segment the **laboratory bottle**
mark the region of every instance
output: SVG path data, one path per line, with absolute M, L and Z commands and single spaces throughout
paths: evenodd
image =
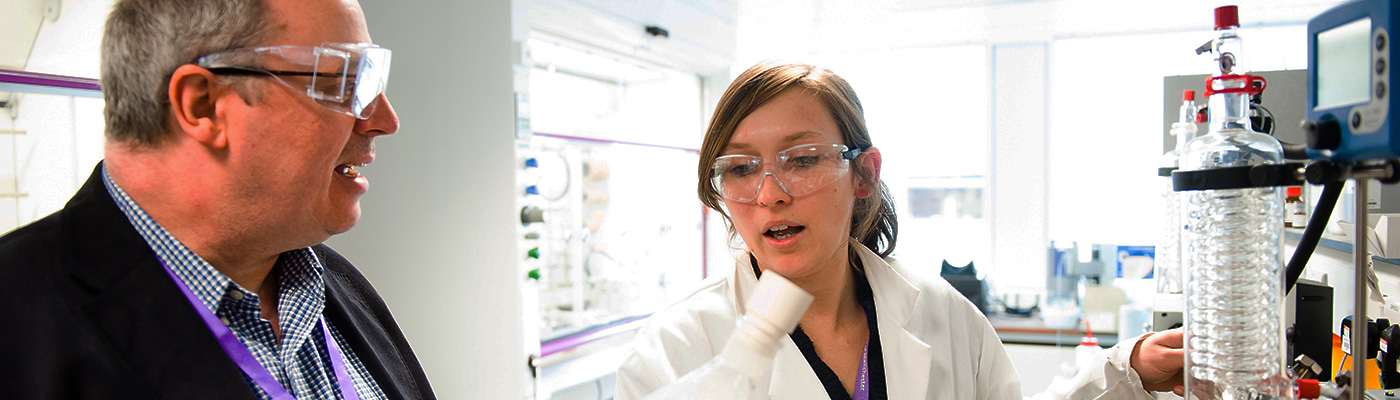
M 1292 390 L 1285 367 L 1286 356 L 1282 325 L 1282 276 L 1283 193 L 1277 187 L 1210 190 L 1182 192 L 1184 213 L 1185 294 L 1185 390 L 1189 399 L 1228 399 L 1289 398 Z M 1282 148 L 1276 139 L 1254 131 L 1248 116 L 1249 91 L 1257 77 L 1247 75 L 1236 6 L 1216 8 L 1216 39 L 1211 43 L 1216 66 L 1209 88 L 1209 126 L 1208 133 L 1189 142 L 1180 157 L 1181 170 L 1186 171 L 1283 163 Z
M 1306 204 L 1301 197 L 1301 187 L 1287 187 L 1287 196 L 1285 200 L 1286 219 L 1285 226 L 1291 228 L 1305 228 L 1307 225 L 1307 209 Z
M 647 397 L 654 400 L 727 399 L 738 400 L 767 399 L 767 385 L 781 338 L 793 331 L 813 299 L 811 295 L 776 273 L 769 272 L 762 275 L 754 292 L 746 304 L 746 311 L 718 356 Z
M 1094 367 L 1097 363 L 1097 359 L 1102 351 L 1098 339 L 1092 336 L 1092 331 L 1087 321 L 1085 321 L 1086 329 L 1086 334 L 1075 349 L 1075 355 L 1076 373 L 1081 372 Z
M 1180 108 L 1178 121 L 1173 123 L 1169 132 L 1176 140 L 1176 146 L 1162 156 L 1158 175 L 1162 176 L 1163 219 L 1154 261 L 1155 275 L 1158 293 L 1166 293 L 1181 294 L 1184 278 L 1182 270 L 1181 247 L 1182 231 L 1180 194 L 1174 190 L 1171 178 L 1171 172 L 1179 168 L 1179 151 L 1185 148 L 1187 143 L 1197 136 L 1195 94 L 1195 90 L 1185 90 L 1182 97 L 1183 103 Z

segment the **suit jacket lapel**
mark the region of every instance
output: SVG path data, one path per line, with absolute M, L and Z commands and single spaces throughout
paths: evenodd
M 159 264 L 154 253 L 131 225 L 106 190 L 101 178 L 102 164 L 93 174 L 63 210 L 63 224 L 70 255 L 64 266 L 74 281 L 70 295 L 76 305 L 101 334 L 114 357 L 123 362 L 161 398 L 246 399 L 255 396 L 241 372 L 225 353 L 194 310 Z
M 405 391 L 414 385 L 413 379 L 402 375 L 407 373 L 404 364 L 400 359 L 394 345 L 388 342 L 388 335 L 377 321 L 366 311 L 370 308 L 359 298 L 350 293 L 346 286 L 331 270 L 331 266 L 327 265 L 325 317 L 341 334 L 369 373 L 389 398 L 396 399 L 416 398 L 417 392 L 410 393 Z M 322 257 L 322 263 L 335 262 Z

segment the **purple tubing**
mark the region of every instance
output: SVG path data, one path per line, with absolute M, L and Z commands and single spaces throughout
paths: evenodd
M 87 90 L 97 91 L 101 92 L 101 87 L 98 80 L 94 79 L 21 71 L 5 69 L 0 69 L 0 83 L 11 83 L 29 85 Z
M 591 330 L 547 342 L 541 344 L 541 357 L 547 357 L 551 355 L 571 350 L 589 343 L 622 333 L 638 329 L 646 322 L 647 318 L 637 318 L 628 321 Z

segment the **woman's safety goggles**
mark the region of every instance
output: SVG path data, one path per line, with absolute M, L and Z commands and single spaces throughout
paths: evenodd
M 755 200 L 767 177 L 772 176 L 779 187 L 790 196 L 799 197 L 829 185 L 848 173 L 851 161 L 861 153 L 861 149 L 852 150 L 841 144 L 805 144 L 777 152 L 771 165 L 765 165 L 763 157 L 751 155 L 729 155 L 716 158 L 711 171 L 711 182 L 721 196 L 732 201 L 748 203 Z
M 373 44 L 359 43 L 326 43 L 319 46 L 301 46 L 289 45 L 233 49 L 209 54 L 199 58 L 196 65 L 219 75 L 269 75 L 283 85 L 296 91 L 302 91 L 321 106 L 361 119 L 368 119 L 378 96 L 384 92 L 389 74 L 391 51 Z

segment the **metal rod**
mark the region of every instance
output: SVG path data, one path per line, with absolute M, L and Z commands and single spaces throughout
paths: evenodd
M 1369 326 L 1366 315 L 1367 299 L 1367 275 L 1369 256 L 1367 243 L 1368 229 L 1367 178 L 1354 178 L 1355 192 L 1354 249 L 1355 288 L 1354 293 L 1354 320 L 1353 318 L 1351 349 L 1353 365 L 1352 384 L 1350 399 L 1365 400 L 1365 391 L 1368 330 Z

